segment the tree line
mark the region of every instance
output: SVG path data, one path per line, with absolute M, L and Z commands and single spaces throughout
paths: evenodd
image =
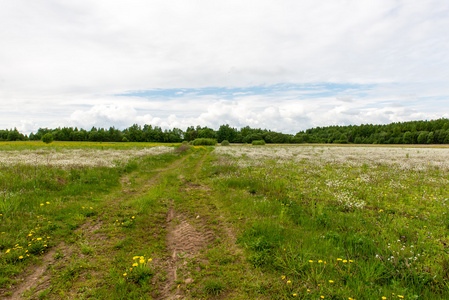
M 400 122 L 381 125 L 364 124 L 359 125 L 318 127 L 301 131 L 294 135 L 277 132 L 265 129 L 258 129 L 247 126 L 239 129 L 227 125 L 221 125 L 218 130 L 206 127 L 196 126 L 190 126 L 184 131 L 178 128 L 164 130 L 158 126 L 146 125 L 142 126 L 135 124 L 128 128 L 121 130 L 111 127 L 109 129 L 92 127 L 90 130 L 80 129 L 76 127 L 59 127 L 54 129 L 44 128 L 39 128 L 36 133 L 32 133 L 28 136 L 21 133 L 16 129 L 7 130 L 0 130 L 0 141 L 33 140 L 41 140 L 44 135 L 51 134 L 55 141 L 84 141 L 107 142 L 161 142 L 174 143 L 194 140 L 198 138 L 206 138 L 215 139 L 219 142 L 226 140 L 232 143 L 249 143 L 262 140 L 266 142 L 279 144 L 288 143 L 343 143 L 366 144 L 449 144 L 449 119 L 442 118 L 437 120 Z
M 442 118 L 437 120 L 423 121 L 397 122 L 384 125 L 375 125 L 369 124 L 342 126 L 338 126 L 318 127 L 299 132 L 295 136 L 302 143 L 343 143 L 366 144 L 449 144 L 449 119 Z

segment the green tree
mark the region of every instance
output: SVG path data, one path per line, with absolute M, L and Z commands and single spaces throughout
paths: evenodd
M 221 125 L 217 133 L 218 142 L 220 142 L 224 140 L 227 140 L 232 143 L 237 135 L 237 133 L 236 129 L 231 127 L 227 124 L 225 125 Z
M 42 141 L 47 144 L 51 143 L 53 140 L 53 135 L 51 133 L 47 133 L 42 137 Z
M 408 132 L 405 132 L 403 136 L 403 140 L 404 144 L 412 144 L 413 142 L 413 136 L 411 132 L 410 131 L 406 131 Z

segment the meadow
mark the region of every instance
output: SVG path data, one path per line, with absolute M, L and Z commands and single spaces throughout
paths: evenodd
M 432 147 L 377 147 L 313 145 L 277 146 L 236 145 L 211 147 L 129 143 L 56 142 L 48 145 L 38 142 L 0 142 L 0 295 L 6 298 L 45 299 L 81 299 L 90 298 L 127 299 L 292 299 L 449 299 L 449 207 L 449 149 Z

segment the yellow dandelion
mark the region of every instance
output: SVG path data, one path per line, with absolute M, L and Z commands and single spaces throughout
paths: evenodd
M 347 263 L 348 261 L 347 260 L 343 260 L 343 263 Z
M 322 299 L 326 298 L 324 296 L 320 296 L 321 300 Z
M 318 263 L 323 263 L 323 261 L 321 260 L 319 260 Z
M 131 266 L 136 267 L 138 266 L 138 263 L 132 263 L 134 264 Z
M 42 240 L 42 238 L 38 238 L 36 239 L 37 241 Z
M 40 206 L 43 206 L 45 204 L 41 203 Z
M 398 295 L 398 298 L 404 298 L 404 296 L 400 295 Z
M 19 256 L 19 259 L 23 259 L 23 256 Z
M 148 261 L 151 262 L 152 260 L 152 258 L 149 258 Z
M 309 263 L 313 263 L 314 261 L 313 260 L 309 260 Z
M 139 259 L 141 257 L 139 256 L 135 256 L 134 255 L 133 260 Z
M 285 279 L 285 275 L 282 275 L 281 279 L 284 280 Z
M 47 205 L 51 204 L 49 203 L 51 202 L 46 202 Z
M 386 300 L 387 298 L 388 297 L 382 296 L 382 300 Z
M 127 273 L 124 273 L 123 276 L 127 276 Z
M 349 263 L 352 263 L 353 261 L 354 260 L 349 260 Z
M 8 249 L 7 248 L 6 253 L 9 253 L 10 251 L 10 249 Z
M 297 294 L 295 293 L 293 293 L 293 297 L 297 297 Z
M 329 283 L 334 283 L 334 281 L 333 280 L 329 280 Z
M 132 216 L 132 219 L 136 218 L 134 217 L 136 216 Z
M 139 260 L 139 261 L 140 264 L 144 264 L 145 262 L 145 260 Z
M 287 284 L 291 284 L 291 281 L 289 280 L 288 279 Z

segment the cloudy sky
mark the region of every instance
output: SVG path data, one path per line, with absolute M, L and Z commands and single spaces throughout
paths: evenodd
M 129 0 L 125 1 L 107 0 L 0 0 L 0 129 L 17 127 L 23 133 L 35 132 L 39 127 L 78 126 L 89 130 L 92 126 L 124 128 L 136 123 L 183 129 L 190 125 L 208 126 L 217 129 L 222 123 L 237 127 L 249 126 L 293 133 L 316 126 L 362 124 L 380 124 L 401 121 L 449 118 L 449 1 L 445 0 L 322 0 L 272 0 L 219 0 Z

